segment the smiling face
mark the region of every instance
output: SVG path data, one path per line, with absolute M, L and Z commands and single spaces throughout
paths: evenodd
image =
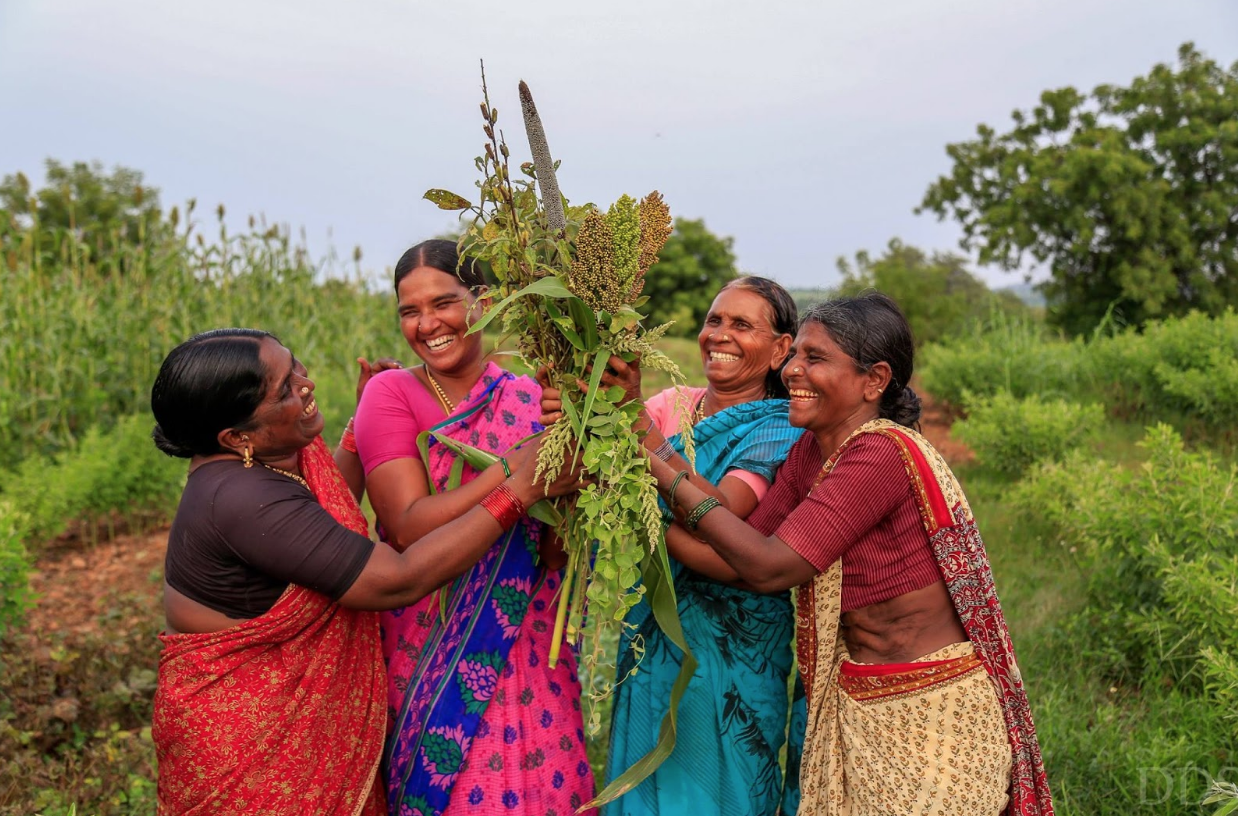
M 741 288 L 722 289 L 713 301 L 698 338 L 706 378 L 715 390 L 734 391 L 763 389 L 768 373 L 778 368 L 786 357 L 791 343 L 790 335 L 778 334 L 773 327 L 772 307 L 759 293 Z
M 449 375 L 465 371 L 482 360 L 482 339 L 480 334 L 466 336 L 467 331 L 477 318 L 476 298 L 455 276 L 430 266 L 422 266 L 414 269 L 401 279 L 397 287 L 398 307 L 401 330 L 410 347 L 434 374 Z
M 325 423 L 314 398 L 315 383 L 309 379 L 305 368 L 290 351 L 273 338 L 266 338 L 261 343 L 259 355 L 266 374 L 266 394 L 252 417 L 253 430 L 247 431 L 255 456 L 266 462 L 286 457 L 307 446 L 322 432 Z
M 887 363 L 878 363 L 862 372 L 854 360 L 841 349 L 821 324 L 809 321 L 804 323 L 796 337 L 792 356 L 783 372 L 783 379 L 790 392 L 790 424 L 821 434 L 851 430 L 878 416 L 881 391 L 889 383 L 890 371 Z

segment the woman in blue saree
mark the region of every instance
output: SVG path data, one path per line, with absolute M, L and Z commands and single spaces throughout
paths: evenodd
M 788 733 L 788 677 L 792 670 L 793 612 L 788 594 L 760 595 L 738 586 L 738 576 L 709 548 L 676 523 L 668 527 L 667 540 L 682 627 L 699 664 L 678 708 L 678 741 L 669 758 L 639 786 L 603 808 L 604 816 L 670 816 L 683 813 L 741 816 L 795 811 L 799 797 L 795 784 L 784 785 L 779 760 Z M 682 458 L 683 442 L 677 431 L 685 420 L 694 426 L 697 475 L 691 479 L 744 516 L 754 508 L 801 431 L 790 427 L 785 389 L 779 376 L 796 328 L 796 305 L 781 286 L 764 278 L 745 277 L 728 284 L 714 300 L 698 339 L 709 387 L 670 389 L 651 398 L 644 404 L 651 426 L 645 444 L 666 460 Z M 639 604 L 627 618 L 632 627 L 621 641 L 607 769 L 608 782 L 653 749 L 683 654 L 657 627 L 647 604 Z M 803 727 L 787 747 L 792 781 Z M 631 645 L 643 646 L 643 658 Z

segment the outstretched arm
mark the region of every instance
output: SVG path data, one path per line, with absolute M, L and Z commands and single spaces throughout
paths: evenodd
M 797 586 L 813 578 L 819 571 L 787 544 L 775 536 L 764 536 L 724 507 L 717 507 L 706 514 L 698 523 L 695 534 L 708 543 L 744 584 L 759 592 L 772 594 Z M 685 478 L 677 488 L 675 498 L 676 512 L 689 512 L 710 496 Z M 650 457 L 651 470 L 658 482 L 658 489 L 667 495 L 678 473 L 674 468 L 656 457 Z

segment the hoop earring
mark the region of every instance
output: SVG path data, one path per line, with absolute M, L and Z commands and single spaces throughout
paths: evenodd
M 252 468 L 253 464 L 252 452 L 250 447 L 247 443 L 243 450 L 243 464 L 245 468 Z M 248 443 L 248 436 L 243 436 L 242 440 Z

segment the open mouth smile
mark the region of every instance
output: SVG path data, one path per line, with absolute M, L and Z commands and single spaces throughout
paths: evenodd
M 307 418 L 311 418 L 319 413 L 316 399 L 311 399 L 310 403 L 303 411 L 303 415 Z
M 738 356 L 722 352 L 712 351 L 709 354 L 709 358 L 711 362 L 736 362 L 740 359 Z
M 424 342 L 431 352 L 440 352 L 444 350 L 449 346 L 457 339 L 456 335 L 452 334 L 434 338 Z
M 789 394 L 792 402 L 803 402 L 815 400 L 817 396 L 816 392 L 800 389 L 790 389 Z

